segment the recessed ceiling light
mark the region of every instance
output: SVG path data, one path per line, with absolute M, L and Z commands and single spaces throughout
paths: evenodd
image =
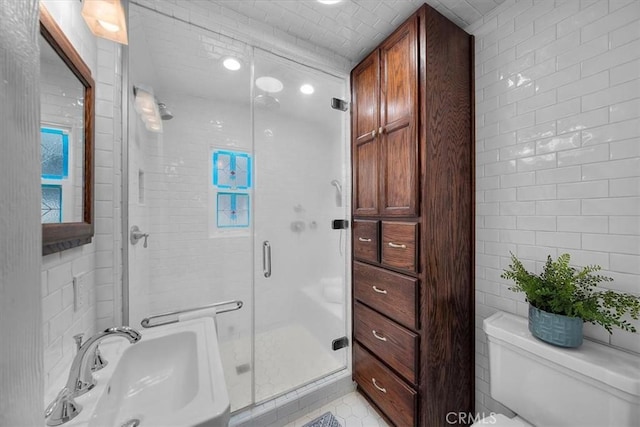
M 224 67 L 228 69 L 228 70 L 235 71 L 240 69 L 241 68 L 241 64 L 237 59 L 229 57 L 230 58 L 226 58 L 223 62 Z
M 273 93 L 277 93 L 283 90 L 283 83 L 279 80 L 273 77 L 267 76 L 263 76 L 256 79 L 255 83 L 258 88 L 266 92 Z
M 324 4 L 330 5 L 335 4 L 336 4 L 342 1 L 343 0 L 318 0 L 319 3 Z
M 305 94 L 309 95 L 314 93 L 314 88 L 312 85 L 308 84 L 304 84 L 300 87 L 300 91 L 304 94 Z

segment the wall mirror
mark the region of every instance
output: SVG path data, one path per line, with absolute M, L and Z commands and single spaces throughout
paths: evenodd
M 44 6 L 40 4 L 40 42 L 41 122 L 40 127 L 42 168 L 41 173 L 42 197 L 41 206 L 42 218 L 43 256 L 52 253 L 90 243 L 94 234 L 93 215 L 94 84 L 90 70 Z

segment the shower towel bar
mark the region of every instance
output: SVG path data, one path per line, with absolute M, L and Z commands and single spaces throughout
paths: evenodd
M 239 309 L 243 307 L 243 302 L 239 300 L 229 300 L 231 301 L 226 301 L 198 307 L 180 310 L 154 315 L 144 318 L 141 322 L 141 326 L 145 328 L 149 328 L 164 325 L 178 322 L 178 319 L 158 323 L 154 324 L 150 324 L 151 319 L 156 319 L 162 317 L 179 315 L 179 314 L 191 312 L 211 308 L 215 308 L 231 304 L 235 304 L 235 307 L 220 310 L 216 310 L 216 314 L 219 314 L 227 312 L 234 311 Z

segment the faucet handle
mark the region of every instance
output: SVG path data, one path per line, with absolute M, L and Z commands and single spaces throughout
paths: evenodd
M 45 411 L 45 416 L 48 426 L 57 426 L 67 422 L 76 417 L 82 409 L 82 407 L 74 401 L 71 391 L 65 386 L 59 393 L 52 403 L 48 405 Z
M 84 337 L 84 333 L 80 333 L 73 336 L 73 337 L 76 344 L 76 350 L 78 351 L 82 345 L 83 337 Z
M 91 367 L 91 371 L 94 372 L 98 371 L 104 368 L 108 363 L 108 361 L 102 357 L 100 350 L 98 345 L 97 344 L 94 353 Z

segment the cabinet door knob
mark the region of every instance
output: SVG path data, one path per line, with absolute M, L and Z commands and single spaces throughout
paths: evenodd
M 372 287 L 375 292 L 382 294 L 387 294 L 387 290 L 377 288 L 374 284 Z
M 371 133 L 371 137 L 374 138 L 375 138 L 377 134 L 376 130 L 373 130 Z
M 389 247 L 394 248 L 406 249 L 406 245 L 404 244 L 396 244 L 392 242 L 389 242 L 388 245 Z
M 386 388 L 380 387 L 377 383 L 375 379 L 376 378 L 372 378 L 372 382 L 375 387 L 380 391 L 384 393 L 387 393 Z
M 384 134 L 385 130 L 385 128 L 383 127 L 379 127 L 378 132 L 380 135 Z
M 370 238 L 364 238 L 360 237 L 357 239 L 361 242 L 370 242 L 373 240 Z
M 372 330 L 372 333 L 375 338 L 381 341 L 387 341 L 387 338 L 383 336 L 378 334 L 375 330 Z

